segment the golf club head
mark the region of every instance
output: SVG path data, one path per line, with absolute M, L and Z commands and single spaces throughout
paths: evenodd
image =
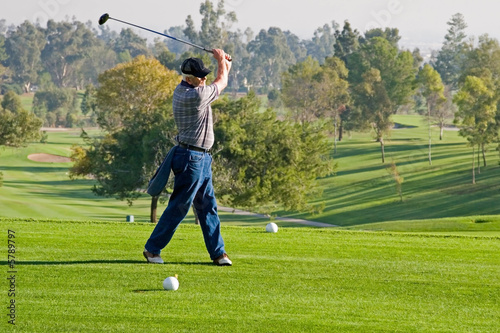
M 99 25 L 103 25 L 109 18 L 109 14 L 106 13 L 102 15 L 99 19 L 99 22 L 98 20 Z

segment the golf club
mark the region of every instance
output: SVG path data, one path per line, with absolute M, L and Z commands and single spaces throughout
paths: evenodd
M 187 41 L 182 40 L 172 36 L 162 33 L 131 23 L 114 18 L 110 17 L 108 13 L 105 13 L 100 17 L 98 22 L 100 26 L 101 25 L 105 24 L 109 19 L 113 20 L 142 29 L 150 32 L 155 33 L 174 40 L 180 42 L 187 44 L 210 53 L 213 53 L 212 49 L 208 49 L 204 47 L 197 45 Z M 231 61 L 232 61 L 231 57 L 228 55 L 229 59 L 226 60 Z

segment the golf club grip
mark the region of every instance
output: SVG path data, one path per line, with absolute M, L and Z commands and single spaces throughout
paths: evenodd
M 232 61 L 232 57 L 228 54 L 225 54 L 230 58 L 225 60 L 227 60 L 231 62 Z M 213 54 L 213 52 L 214 51 L 210 50 L 204 48 L 205 51 Z

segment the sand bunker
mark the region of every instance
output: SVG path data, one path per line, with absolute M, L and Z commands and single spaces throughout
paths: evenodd
M 36 162 L 57 163 L 64 163 L 71 162 L 71 158 L 67 157 L 56 155 L 42 153 L 38 153 L 36 154 L 32 154 L 28 156 L 28 160 L 29 159 Z

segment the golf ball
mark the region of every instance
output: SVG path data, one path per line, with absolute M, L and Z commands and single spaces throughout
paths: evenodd
M 177 290 L 179 286 L 179 282 L 177 278 L 175 277 L 167 277 L 163 282 L 163 288 L 166 290 L 173 290 L 173 291 Z
M 278 231 L 278 226 L 274 223 L 271 223 L 267 224 L 266 228 L 266 232 L 275 233 Z

